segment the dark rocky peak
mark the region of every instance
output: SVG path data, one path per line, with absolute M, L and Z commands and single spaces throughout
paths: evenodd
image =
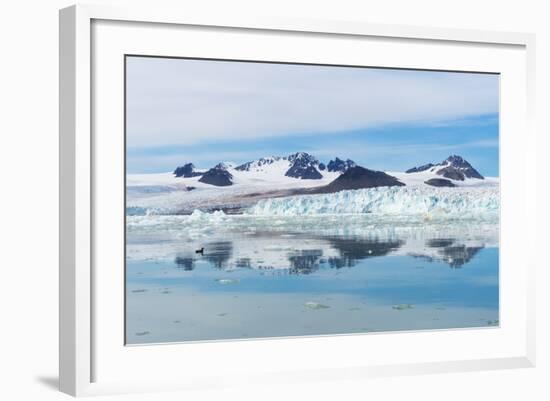
M 203 174 L 203 172 L 200 172 L 195 170 L 195 166 L 191 163 L 187 163 L 182 166 L 178 166 L 174 171 L 173 174 L 177 177 L 181 177 L 185 178 L 199 176 Z
M 349 159 L 345 160 L 345 161 L 337 157 L 335 159 L 330 161 L 327 166 L 327 170 L 330 172 L 344 172 L 350 168 L 356 166 L 355 162 Z
M 460 156 L 456 155 L 452 155 L 440 163 L 434 164 L 430 163 L 406 170 L 406 173 L 416 173 L 426 171 L 430 171 L 449 179 L 462 181 L 468 178 L 485 179 L 470 163 Z
M 305 179 L 321 179 L 322 176 L 316 167 L 311 165 L 299 165 L 293 164 L 285 174 L 285 176 L 294 178 Z
M 291 163 L 290 167 L 285 174 L 285 176 L 290 177 L 302 179 L 321 179 L 322 177 L 318 169 L 319 163 L 315 157 L 304 152 L 299 152 L 289 155 L 286 159 Z
M 350 168 L 329 184 L 321 188 L 316 192 L 321 193 L 328 193 L 337 192 L 343 190 L 349 190 L 387 186 L 404 186 L 405 184 L 401 182 L 396 178 L 381 171 L 370 170 L 359 166 L 355 166 Z
M 233 185 L 233 178 L 232 174 L 228 172 L 224 164 L 220 163 L 203 174 L 199 181 L 200 182 L 216 186 L 228 186 Z
M 474 169 L 472 165 L 460 156 L 456 155 L 452 155 L 442 162 L 437 165 L 443 167 L 437 170 L 436 173 L 450 179 L 459 180 L 465 180 L 463 179 L 468 178 L 485 179 L 478 171 Z
M 467 161 L 460 156 L 456 155 L 451 155 L 445 160 L 441 163 L 440 164 L 442 165 L 446 163 L 458 168 L 464 168 L 473 167 Z

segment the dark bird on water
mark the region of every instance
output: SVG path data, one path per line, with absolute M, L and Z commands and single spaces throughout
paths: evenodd
M 204 247 L 201 248 L 195 251 L 196 254 L 204 254 Z

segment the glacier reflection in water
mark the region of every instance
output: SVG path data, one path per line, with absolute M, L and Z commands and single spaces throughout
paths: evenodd
M 498 282 L 498 224 L 493 221 L 470 222 L 462 220 L 429 221 L 424 218 L 391 221 L 367 215 L 336 215 L 291 217 L 228 216 L 221 213 L 187 216 L 130 216 L 127 225 L 127 340 L 128 344 L 268 337 L 492 326 L 498 324 L 499 312 Z M 196 253 L 203 246 L 204 253 Z

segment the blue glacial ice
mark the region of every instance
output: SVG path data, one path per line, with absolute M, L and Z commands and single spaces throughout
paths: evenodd
M 254 215 L 295 216 L 327 214 L 369 214 L 402 216 L 413 215 L 422 215 L 427 218 L 459 218 L 463 217 L 478 218 L 498 218 L 500 203 L 499 187 L 471 188 L 451 188 L 447 189 L 437 188 L 412 187 L 408 188 L 398 187 L 381 187 L 376 188 L 346 191 L 334 193 L 263 199 L 248 209 L 245 214 Z

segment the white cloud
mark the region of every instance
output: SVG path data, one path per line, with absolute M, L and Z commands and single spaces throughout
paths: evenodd
M 214 165 L 222 161 L 238 162 L 245 160 L 255 160 L 258 156 L 258 151 L 222 151 L 216 150 L 215 153 L 208 152 L 200 153 L 184 152 L 177 154 L 160 155 L 153 152 L 140 155 L 127 155 L 127 165 L 129 171 L 140 171 L 144 170 L 151 171 L 160 171 L 164 172 L 173 171 L 175 167 L 179 166 L 185 163 L 192 162 L 196 167 L 205 169 L 210 168 Z
M 436 123 L 483 114 L 498 112 L 498 77 L 494 75 L 331 67 L 206 61 L 152 58 L 128 58 L 127 87 L 128 146 L 152 146 L 193 144 L 208 141 L 255 138 L 300 133 L 330 133 L 371 127 L 391 123 L 424 122 Z
M 321 159 L 330 158 L 336 156 L 343 156 L 358 160 L 371 159 L 380 160 L 387 156 L 400 156 L 406 159 L 417 159 L 417 155 L 424 155 L 437 153 L 442 154 L 446 152 L 454 152 L 471 149 L 491 148 L 496 149 L 499 145 L 498 140 L 489 139 L 459 143 L 445 144 L 421 143 L 401 143 L 379 144 L 366 144 L 359 141 L 354 147 L 353 143 L 348 142 L 341 148 L 336 147 L 313 149 L 308 151 Z M 432 161 L 441 161 L 439 160 L 427 160 L 426 163 Z

